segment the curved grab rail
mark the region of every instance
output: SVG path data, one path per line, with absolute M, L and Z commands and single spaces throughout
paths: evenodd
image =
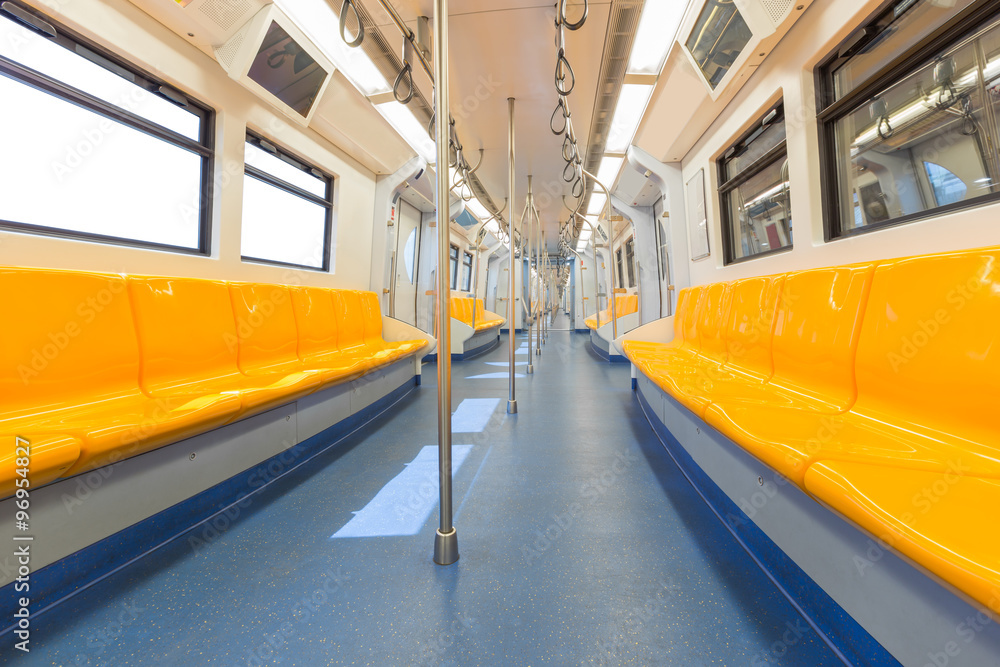
M 467 168 L 466 173 L 466 177 L 470 176 L 476 173 L 480 167 L 483 163 L 485 150 L 481 147 L 479 150 L 480 155 L 479 160 L 474 168 Z
M 340 35 L 344 42 L 350 47 L 355 48 L 361 45 L 364 39 L 365 35 L 364 27 L 358 10 L 354 3 L 356 0 L 344 0 L 341 9 L 339 17 L 339 23 Z M 348 7 L 352 10 L 358 23 L 358 34 L 354 40 L 348 40 L 346 31 L 347 23 L 347 11 Z

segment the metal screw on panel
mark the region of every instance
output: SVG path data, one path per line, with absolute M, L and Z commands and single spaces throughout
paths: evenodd
M 189 460 L 194 460 L 196 457 L 196 453 L 192 452 L 189 456 Z

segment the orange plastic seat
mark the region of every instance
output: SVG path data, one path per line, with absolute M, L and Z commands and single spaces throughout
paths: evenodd
M 383 364 L 387 355 L 383 355 L 382 359 L 377 358 L 366 344 L 364 326 L 364 316 L 362 309 L 360 294 L 352 290 L 331 290 L 331 297 L 333 301 L 338 333 L 338 346 L 343 353 L 368 359 L 370 369 Z
M 20 433 L 21 441 L 14 435 L 0 436 L 0 499 L 14 494 L 17 488 L 25 488 L 29 492 L 62 476 L 78 459 L 80 452 L 80 441 L 76 438 L 64 435 L 39 435 Z M 26 452 L 28 456 L 28 473 L 26 479 L 18 474 L 18 470 L 26 467 L 18 465 L 18 459 L 23 459 Z
M 1000 507 L 1000 480 L 967 476 L 956 470 L 943 473 L 900 469 L 887 460 L 886 466 L 832 461 L 813 464 L 805 474 L 805 487 L 807 491 L 879 539 L 981 604 L 988 607 L 996 604 L 996 591 L 1000 586 L 1000 565 L 996 559 L 1000 549 L 1000 535 L 986 524 L 981 509 Z
M 228 283 L 220 281 L 180 278 L 130 277 L 129 288 L 135 314 L 135 324 L 141 345 L 143 361 L 140 383 L 145 393 L 157 399 L 168 400 L 217 393 L 235 396 L 239 407 L 230 421 L 268 410 L 309 392 L 317 386 L 315 378 L 299 373 L 276 373 L 247 376 L 239 368 L 240 332 L 234 319 Z M 244 319 L 244 334 L 252 324 Z
M 80 442 L 79 458 L 62 474 L 71 475 L 126 458 L 216 427 L 228 421 L 239 409 L 238 397 L 216 393 L 175 399 L 152 398 L 141 391 L 139 384 L 140 357 L 126 280 L 119 276 L 93 273 L 28 269 L 7 269 L 0 271 L 0 294 L 9 319 L 20 326 L 5 328 L 0 346 L 0 431 L 8 433 L 59 433 L 75 438 Z
M 710 392 L 713 379 L 725 374 L 721 371 L 727 355 L 724 332 L 728 318 L 731 292 L 729 283 L 716 283 L 704 287 L 697 318 L 693 321 L 699 343 L 696 354 L 668 354 L 648 360 L 643 364 L 644 370 L 656 384 L 673 396 L 684 406 L 701 416 L 711 399 Z
M 251 377 L 273 377 L 276 373 L 295 378 L 296 384 L 301 390 L 287 400 L 310 393 L 325 385 L 335 383 L 341 379 L 344 370 L 337 368 L 312 368 L 303 363 L 298 356 L 298 333 L 289 288 L 282 285 L 255 283 L 230 283 L 230 294 L 236 319 L 239 352 L 238 359 L 241 372 Z
M 324 288 L 308 287 L 296 287 L 290 289 L 293 311 L 295 316 L 298 339 L 297 353 L 305 368 L 322 370 L 324 386 L 357 379 L 372 367 L 370 361 L 365 355 L 345 353 L 339 349 L 337 338 L 336 313 L 330 290 Z
M 414 354 L 425 345 L 425 340 L 416 340 L 392 342 L 385 341 L 382 336 L 382 316 L 377 295 L 373 292 L 363 290 L 360 294 L 364 321 L 364 339 L 367 346 L 377 354 L 384 352 L 390 363 L 404 357 Z
M 643 372 L 652 377 L 651 364 L 670 361 L 675 359 L 690 360 L 697 356 L 699 345 L 698 323 L 699 309 L 705 290 L 704 286 L 682 289 L 678 296 L 678 304 L 674 319 L 674 339 L 668 343 L 654 343 L 631 341 L 626 341 L 623 346 L 626 356 Z
M 988 249 L 909 258 L 881 265 L 876 269 L 857 352 L 856 369 L 858 396 L 853 408 L 836 422 L 837 431 L 824 441 L 817 456 L 821 461 L 890 462 L 895 467 L 943 474 L 960 462 L 967 475 L 1000 479 L 1000 425 L 995 418 L 996 378 L 1000 376 L 1000 329 L 996 326 L 1000 309 L 1000 250 Z
M 855 402 L 854 359 L 874 264 L 810 270 L 788 274 L 780 290 L 771 347 L 774 373 L 766 383 L 733 386 L 725 395 L 713 400 L 705 412 L 705 421 L 783 474 L 800 481 L 805 462 L 814 460 L 815 453 L 809 443 L 813 436 L 799 441 L 779 424 L 804 422 L 814 435 L 821 429 L 820 416 L 838 415 L 849 409 Z M 789 448 L 799 453 L 790 461 Z
M 498 316 L 492 313 L 485 311 L 484 303 L 482 299 L 475 299 L 473 304 L 475 316 L 475 330 L 478 332 L 501 326 L 505 322 L 504 318 Z

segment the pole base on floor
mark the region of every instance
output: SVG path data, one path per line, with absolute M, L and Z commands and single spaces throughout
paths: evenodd
M 533 366 L 532 364 L 528 364 L 526 371 L 527 374 L 533 374 L 534 371 Z
M 450 565 L 456 562 L 459 558 L 457 535 L 457 531 L 453 526 L 451 531 L 445 534 L 441 533 L 440 529 L 436 530 L 433 561 L 439 565 Z
M 517 409 L 517 403 L 516 399 L 512 400 L 509 400 L 507 406 L 507 414 L 517 414 L 518 410 Z
M 536 356 L 540 356 L 541 354 L 541 349 L 539 348 L 540 349 L 536 349 Z

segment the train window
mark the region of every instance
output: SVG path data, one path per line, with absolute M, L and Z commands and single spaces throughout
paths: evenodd
M 719 163 L 719 174 L 725 263 L 731 263 L 787 249 L 792 246 L 792 228 L 788 164 L 783 106 L 780 104 L 770 110 L 738 141 L 725 152 Z
M 241 252 L 243 259 L 325 271 L 330 269 L 330 253 L 333 225 L 332 178 L 320 170 L 280 148 L 264 138 L 248 132 L 245 147 L 245 169 Z
M 452 290 L 457 290 L 458 280 L 459 249 L 459 248 L 451 244 L 450 249 L 450 259 L 451 279 L 450 284 Z
M 210 247 L 211 176 L 214 156 L 213 112 L 207 107 L 28 8 L 13 2 L 5 2 L 0 13 L 0 97 L 4 102 L 4 154 L 18 158 L 0 161 L 0 182 L 4 182 L 4 195 L 0 202 L 0 226 L 18 231 L 205 254 Z
M 467 292 L 471 291 L 472 272 L 473 264 L 473 255 L 469 252 L 463 250 L 463 257 L 462 278 L 463 290 Z
M 1000 161 L 997 111 L 1000 107 L 1000 21 L 996 21 L 996 6 L 965 1 L 944 4 L 927 0 L 897 1 L 849 39 L 820 70 L 821 98 L 829 103 L 820 113 L 825 153 L 823 182 L 827 239 L 841 237 L 996 200 L 1000 195 Z
M 634 237 L 630 237 L 625 245 L 626 256 L 625 258 L 628 281 L 628 287 L 635 287 L 635 273 L 634 266 L 635 262 Z
M 618 283 L 618 287 L 624 287 L 623 256 L 623 248 L 619 247 L 616 253 L 616 263 Z

